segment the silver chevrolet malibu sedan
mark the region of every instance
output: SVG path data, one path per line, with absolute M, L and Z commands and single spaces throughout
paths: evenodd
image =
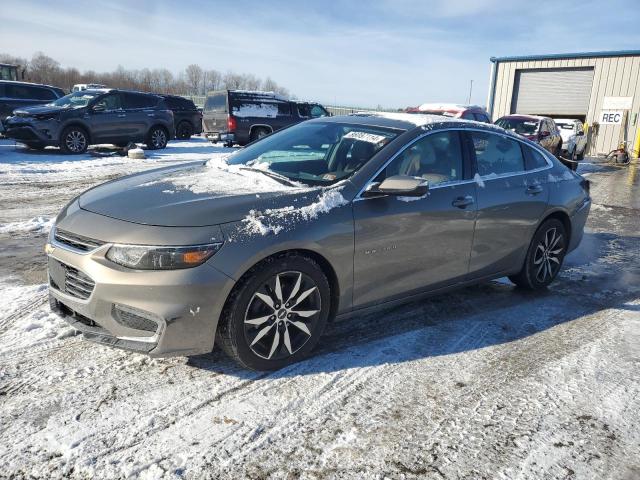
M 589 182 L 559 163 L 553 156 L 530 141 L 491 125 L 432 116 L 374 113 L 311 120 L 274 133 L 225 158 L 162 168 L 118 179 L 90 189 L 69 203 L 58 216 L 47 245 L 51 308 L 91 340 L 156 356 L 192 355 L 210 352 L 216 343 L 244 367 L 260 370 L 277 369 L 308 356 L 319 340 L 328 321 L 505 275 L 521 288 L 542 289 L 555 279 L 566 255 L 580 243 L 590 207 Z

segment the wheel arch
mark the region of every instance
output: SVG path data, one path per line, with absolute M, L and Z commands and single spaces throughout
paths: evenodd
M 567 234 L 567 245 L 571 245 L 570 244 L 572 233 L 572 228 L 570 216 L 564 211 L 560 209 L 557 209 L 546 213 L 536 228 L 536 230 L 546 221 L 552 218 L 559 220 L 563 225 Z
M 257 269 L 266 262 L 291 255 L 297 255 L 309 258 L 318 264 L 327 278 L 330 289 L 330 301 L 329 322 L 334 319 L 338 311 L 340 298 L 340 286 L 337 274 L 333 266 L 326 257 L 315 251 L 302 248 L 294 248 L 279 251 L 270 254 L 257 261 L 243 272 L 227 296 L 224 303 L 223 312 L 228 309 L 235 293 L 253 273 Z
M 270 125 L 264 124 L 253 124 L 250 126 L 249 133 L 249 137 L 250 139 L 255 129 L 263 128 L 269 130 L 269 133 L 273 133 L 273 129 Z
M 88 141 L 88 145 L 92 144 L 93 140 L 91 130 L 88 125 L 85 124 L 81 121 L 74 119 L 65 124 L 61 127 L 59 131 L 58 142 L 61 142 L 62 138 L 62 135 L 67 128 L 74 127 L 78 127 L 82 129 L 87 135 Z

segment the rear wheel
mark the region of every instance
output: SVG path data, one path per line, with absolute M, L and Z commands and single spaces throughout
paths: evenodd
M 534 236 L 529 247 L 522 270 L 517 274 L 508 277 L 512 282 L 521 287 L 529 289 L 541 289 L 549 285 L 555 278 L 559 272 L 562 265 L 568 244 L 568 240 L 565 228 L 562 222 L 553 218 L 547 220 L 539 227 Z
M 295 254 L 268 259 L 250 271 L 234 290 L 230 297 L 217 329 L 217 341 L 228 355 L 245 367 L 257 370 L 275 370 L 296 362 L 308 355 L 318 342 L 328 319 L 330 306 L 330 290 L 327 278 L 318 264 L 309 258 Z
M 85 130 L 81 127 L 72 126 L 64 129 L 60 138 L 60 147 L 63 153 L 70 154 L 80 154 L 86 152 L 89 144 L 88 136 Z
M 166 148 L 168 141 L 168 136 L 167 132 L 164 127 L 156 126 L 151 128 L 148 134 L 146 143 L 148 148 L 153 150 L 158 149 L 162 149 Z
M 576 171 L 577 169 L 578 164 L 577 163 L 578 159 L 577 150 L 577 145 L 573 150 L 571 154 L 571 159 L 570 157 L 571 162 L 570 166 L 571 170 Z
M 581 161 L 581 160 L 585 159 L 584 158 L 586 147 L 578 154 L 577 155 L 577 160 Z
M 257 127 L 252 130 L 250 137 L 250 141 L 252 142 L 260 139 L 270 134 L 270 132 L 267 128 L 261 127 Z
M 193 126 L 188 121 L 183 121 L 178 124 L 176 131 L 176 138 L 183 140 L 190 139 L 193 134 L 194 130 Z

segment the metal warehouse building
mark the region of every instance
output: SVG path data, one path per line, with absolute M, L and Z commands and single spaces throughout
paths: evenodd
M 594 52 L 491 58 L 492 65 L 488 101 L 488 109 L 493 121 L 504 115 L 516 113 L 541 115 L 559 118 L 578 118 L 587 124 L 589 155 L 606 154 L 617 147 L 621 141 L 629 141 L 628 148 L 637 158 L 640 145 L 639 115 L 640 111 L 640 50 L 627 51 Z

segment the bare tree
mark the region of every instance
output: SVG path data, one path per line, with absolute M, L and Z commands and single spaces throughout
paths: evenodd
M 210 91 L 214 91 L 218 90 L 222 88 L 222 76 L 220 72 L 216 70 L 209 70 L 205 72 L 205 79 L 203 93 L 205 94 Z
M 223 82 L 224 88 L 229 89 L 239 89 L 243 88 L 243 79 L 242 75 L 229 71 L 223 76 Z
M 200 85 L 202 84 L 203 76 L 203 70 L 199 65 L 195 64 L 190 64 L 185 70 L 187 84 L 189 87 L 189 93 L 197 95 L 200 90 Z

